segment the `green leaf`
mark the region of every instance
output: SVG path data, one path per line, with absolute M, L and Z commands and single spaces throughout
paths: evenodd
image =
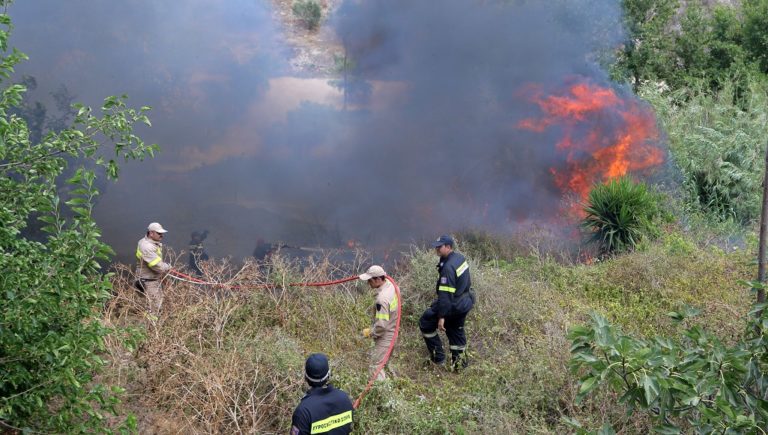
M 51 224 L 55 224 L 56 222 L 57 221 L 55 216 L 45 215 L 41 215 L 43 216 L 39 216 L 38 219 L 43 222 Z
M 665 424 L 663 425 L 657 426 L 653 428 L 654 432 L 665 435 L 677 435 L 681 433 L 681 429 L 677 427 L 672 425 Z
M 595 388 L 597 385 L 598 378 L 593 376 L 585 379 L 581 383 L 578 395 L 585 395 Z
M 654 377 L 650 376 L 645 372 L 641 377 L 641 383 L 643 387 L 645 400 L 646 404 L 649 405 L 655 401 L 658 396 L 660 391 L 658 381 Z
M 80 205 L 87 204 L 87 200 L 84 198 L 78 197 L 74 197 L 76 198 L 72 198 L 64 203 L 71 206 L 74 205 Z

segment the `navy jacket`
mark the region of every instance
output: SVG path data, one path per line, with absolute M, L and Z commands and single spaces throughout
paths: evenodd
M 293 413 L 291 435 L 317 434 L 344 435 L 351 433 L 353 407 L 349 396 L 343 391 L 335 388 L 329 384 L 323 387 L 312 387 L 303 398 Z
M 439 318 L 446 317 L 454 308 L 459 312 L 467 312 L 472 308 L 473 302 L 469 294 L 471 286 L 471 278 L 468 264 L 465 257 L 461 254 L 454 251 L 445 257 L 441 257 L 437 266 L 439 275 L 436 286 L 437 299 L 433 305 L 433 308 Z

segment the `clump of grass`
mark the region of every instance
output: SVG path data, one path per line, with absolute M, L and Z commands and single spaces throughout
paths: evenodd
M 584 208 L 585 216 L 582 225 L 590 234 L 590 241 L 598 245 L 603 256 L 609 255 L 634 249 L 644 237 L 651 235 L 654 231 L 653 221 L 659 214 L 659 207 L 658 200 L 648 189 L 644 183 L 635 183 L 628 177 L 621 177 L 593 187 Z

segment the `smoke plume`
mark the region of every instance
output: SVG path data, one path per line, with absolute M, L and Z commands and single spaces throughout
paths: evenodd
M 24 0 L 9 10 L 17 28 L 11 43 L 31 57 L 18 71 L 37 78 L 35 97 L 44 101 L 62 84 L 83 103 L 95 105 L 106 95 L 127 93 L 135 106 L 152 105 L 153 128 L 140 132 L 147 141 L 160 144 L 162 151 L 158 159 L 125 165 L 118 184 L 107 186 L 96 210 L 105 238 L 122 254 L 130 253 L 150 221 L 160 221 L 169 231 L 168 244 L 183 249 L 193 229 L 210 229 L 208 251 L 215 256 L 249 256 L 257 238 L 307 246 L 338 246 L 351 239 L 369 245 L 418 240 L 461 229 L 478 228 L 501 233 L 514 232 L 520 223 L 560 214 L 563 193 L 552 174 L 573 166 L 572 158 L 556 149 L 564 130 L 555 125 L 541 131 L 519 128 L 521 121 L 541 116 L 542 110 L 525 92 L 532 86 L 555 93 L 576 80 L 599 86 L 611 86 L 598 60 L 623 40 L 618 2 L 605 0 L 505 1 L 455 0 L 424 2 L 409 0 L 345 0 L 322 25 L 338 39 L 338 58 L 347 57 L 347 68 L 335 77 L 314 77 L 290 67 L 291 46 L 285 42 L 286 31 L 267 2 L 182 0 L 167 3 L 142 0 L 115 2 Z M 620 117 L 603 116 L 601 131 L 609 131 Z M 622 98 L 633 99 L 626 90 L 617 89 Z

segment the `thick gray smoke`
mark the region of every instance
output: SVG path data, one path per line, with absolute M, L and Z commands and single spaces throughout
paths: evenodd
M 268 2 L 251 0 L 155 2 L 151 1 L 22 0 L 9 10 L 16 26 L 12 43 L 32 58 L 18 72 L 36 77 L 38 87 L 33 96 L 43 101 L 63 84 L 82 103 L 97 105 L 106 94 L 127 93 L 135 106 L 152 105 L 153 128 L 141 132 L 148 142 L 160 143 L 163 153 L 155 160 L 125 165 L 119 183 L 107 187 L 96 211 L 106 239 L 122 254 L 130 254 L 149 221 L 159 221 L 170 230 L 168 243 L 184 248 L 192 230 L 210 229 L 208 249 L 214 256 L 249 256 L 257 237 L 307 246 L 335 246 L 353 238 L 369 245 L 426 238 L 457 229 L 482 228 L 500 232 L 512 232 L 518 222 L 557 214 L 561 196 L 548 168 L 563 166 L 565 157 L 554 150 L 560 132 L 535 133 L 515 128 L 520 120 L 540 113 L 522 94 L 526 85 L 561 86 L 572 76 L 585 76 L 601 84 L 607 82 L 594 58 L 621 40 L 620 12 L 616 1 L 479 1 L 347 0 L 324 25 L 333 28 L 351 62 L 345 79 L 314 78 L 290 68 L 291 47 L 282 41 L 285 33 Z

